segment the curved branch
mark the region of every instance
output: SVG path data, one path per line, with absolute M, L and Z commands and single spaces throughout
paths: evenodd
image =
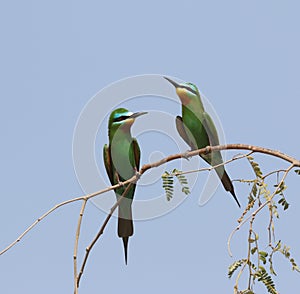
M 157 162 L 143 165 L 141 170 L 141 174 L 150 168 L 157 167 L 165 163 L 176 159 L 196 156 L 197 155 L 209 153 L 217 151 L 226 150 L 247 150 L 252 151 L 256 153 L 261 153 L 273 156 L 284 160 L 292 164 L 296 167 L 300 167 L 300 161 L 294 158 L 279 151 L 261 147 L 252 145 L 242 144 L 225 144 L 227 145 L 207 146 L 207 147 L 192 151 L 178 154 L 171 155 Z
M 60 203 L 56 205 L 40 217 L 33 223 L 14 241 L 4 249 L 0 253 L 1 256 L 3 254 L 15 245 L 31 230 L 42 220 L 58 208 L 70 203 L 81 200 L 88 200 L 99 195 L 115 189 L 121 186 L 137 181 L 141 175 L 142 175 L 148 170 L 152 168 L 157 167 L 171 161 L 182 158 L 192 157 L 197 155 L 210 153 L 215 151 L 228 150 L 247 150 L 252 151 L 257 153 L 261 153 L 269 155 L 280 158 L 286 161 L 291 163 L 295 167 L 300 167 L 300 161 L 294 158 L 279 151 L 274 150 L 257 146 L 250 145 L 244 144 L 226 144 L 228 145 L 209 146 L 197 150 L 171 155 L 167 157 L 156 162 L 143 165 L 141 169 L 131 178 L 123 182 L 84 196 L 74 198 Z
M 250 152 L 245 154 L 238 154 L 234 156 L 230 159 L 219 164 L 212 166 L 210 166 L 193 170 L 183 171 L 178 172 L 174 173 L 175 176 L 179 174 L 184 175 L 198 172 L 207 171 L 211 171 L 221 166 L 224 166 L 234 161 L 239 160 L 246 157 L 251 156 L 249 155 L 253 154 L 253 151 Z

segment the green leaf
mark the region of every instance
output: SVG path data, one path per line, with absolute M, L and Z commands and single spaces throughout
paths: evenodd
M 264 256 L 262 257 L 267 257 L 268 255 L 268 253 L 263 251 L 259 251 L 259 255 Z
M 282 249 L 277 249 L 277 251 L 281 252 L 290 262 L 292 265 L 292 270 L 297 270 L 295 271 L 300 272 L 300 269 L 293 258 L 291 258 L 290 247 L 285 245 L 284 245 Z
M 276 245 L 275 248 L 276 250 L 280 250 L 281 248 L 281 240 L 279 240 Z
M 254 162 L 253 157 L 249 157 L 249 155 L 247 158 L 252 167 L 253 170 L 255 174 L 258 178 L 262 178 L 262 172 L 260 168 L 258 163 L 256 162 Z
M 283 191 L 287 189 L 287 187 L 284 182 L 281 182 L 279 186 L 277 185 L 275 185 L 273 186 L 277 188 L 277 190 L 275 194 L 282 194 Z
M 185 176 L 181 173 L 183 172 L 176 169 L 174 169 L 172 173 L 175 175 L 179 182 L 182 187 L 182 192 L 186 194 L 186 195 L 190 194 L 190 191 L 188 186 L 188 182 Z
M 264 263 L 262 264 L 266 264 L 266 258 L 264 256 L 260 256 L 259 259 Z
M 267 272 L 265 268 L 263 266 L 259 266 L 259 270 L 255 272 L 254 276 L 258 279 L 258 281 L 263 283 L 267 289 L 269 293 L 274 294 L 278 294 L 278 292 L 275 287 L 275 285 L 271 277 Z
M 162 186 L 165 191 L 167 201 L 169 201 L 173 198 L 174 190 L 174 181 L 173 177 L 175 176 L 178 180 L 180 184 L 182 187 L 182 192 L 187 195 L 191 193 L 190 192 L 188 185 L 188 182 L 186 178 L 182 173 L 183 172 L 176 169 L 173 169 L 172 173 L 170 173 L 166 171 L 164 173 L 161 177 L 163 182 Z
M 247 259 L 242 259 L 237 261 L 236 261 L 231 265 L 229 266 L 228 271 L 228 277 L 231 278 L 234 273 L 239 267 L 247 262 Z
M 174 185 L 173 176 L 171 175 L 166 171 L 165 172 L 162 176 L 163 185 L 161 186 L 164 188 L 166 196 L 167 201 L 170 201 L 172 199 L 174 190 Z
M 182 192 L 186 194 L 186 195 L 190 194 L 190 192 L 189 187 L 183 187 L 182 190 Z
M 251 250 L 251 254 L 253 255 L 257 250 L 257 247 L 253 247 Z
M 279 199 L 278 204 L 281 204 L 282 205 L 284 210 L 287 210 L 289 208 L 289 204 L 286 200 L 286 198 L 282 195 L 281 194 L 282 198 Z
M 257 195 L 257 190 L 258 192 L 257 188 L 257 185 L 255 184 L 257 184 L 255 181 L 252 187 L 251 193 L 255 198 Z
M 295 169 L 297 170 L 294 170 L 297 175 L 300 175 L 300 169 Z

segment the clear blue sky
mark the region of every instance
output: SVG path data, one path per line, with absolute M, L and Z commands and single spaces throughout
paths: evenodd
M 7 245 L 40 215 L 58 202 L 83 194 L 75 174 L 72 157 L 72 142 L 74 127 L 81 111 L 90 98 L 110 83 L 129 76 L 152 73 L 174 76 L 195 83 L 209 100 L 220 118 L 228 143 L 249 143 L 277 149 L 299 158 L 299 97 L 300 93 L 299 72 L 300 65 L 299 12 L 300 6 L 297 1 L 164 1 L 153 1 L 143 4 L 139 1 L 122 2 L 78 1 L 29 1 L 4 1 L 0 6 L 0 24 L 1 36 L 0 59 L 1 100 L 0 129 L 1 134 L 0 157 L 1 188 L 0 241 L 1 248 Z M 227 238 L 241 212 L 220 186 L 210 203 L 202 207 L 198 206 L 198 192 L 196 187 L 189 199 L 169 214 L 152 220 L 136 222 L 134 237 L 130 240 L 129 265 L 124 266 L 121 242 L 116 236 L 115 218 L 108 226 L 103 238 L 93 250 L 80 286 L 80 293 L 116 293 L 125 289 L 129 293 L 180 293 L 184 291 L 210 293 L 232 293 L 233 281 L 227 279 L 227 266 L 233 261 L 228 255 L 226 247 Z M 73 293 L 73 244 L 80 204 L 74 203 L 57 211 L 40 224 L 18 245 L 1 257 L 0 293 Z M 300 178 L 291 173 L 287 182 L 289 188 L 286 195 L 292 207 L 279 219 L 277 235 L 293 248 L 293 256 L 300 262 L 300 239 L 297 227 L 299 222 L 300 206 L 299 194 Z M 80 261 L 85 248 L 97 231 L 105 215 L 90 202 L 85 214 L 80 245 Z M 279 256 L 275 263 L 279 276 L 276 280 L 280 293 L 290 293 L 300 286 L 300 275 L 290 271 L 290 265 Z M 245 164 L 232 164 L 227 168 L 233 178 L 250 175 Z M 233 250 L 238 259 L 246 248 L 243 232 L 234 238 Z M 247 193 L 243 186 L 235 184 L 239 199 L 245 206 Z M 282 163 L 260 157 L 266 171 Z M 108 140 L 100 131 L 96 140 L 99 158 L 103 144 Z M 153 145 L 148 146 L 149 150 L 160 151 L 160 145 L 153 141 Z M 154 102 L 147 109 L 159 109 L 160 105 Z M 139 199 L 143 199 L 143 190 L 139 188 Z M 174 116 L 179 113 L 179 108 L 171 111 Z M 169 144 L 162 139 L 161 145 Z M 257 226 L 266 226 L 262 221 Z

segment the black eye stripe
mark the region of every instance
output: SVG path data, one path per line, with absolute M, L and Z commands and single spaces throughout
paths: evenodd
M 125 120 L 129 118 L 129 116 L 123 115 L 119 117 L 118 117 L 113 120 L 113 122 L 117 122 Z
M 197 95 L 197 92 L 191 88 L 187 86 L 182 86 L 180 87 L 184 88 L 189 91 L 196 95 Z

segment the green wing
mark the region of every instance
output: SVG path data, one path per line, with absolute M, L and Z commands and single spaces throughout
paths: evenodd
M 203 122 L 202 122 L 205 129 L 207 133 L 209 140 L 211 146 L 214 146 L 219 145 L 219 140 L 217 130 L 212 119 L 211 118 L 208 113 L 204 112 L 203 113 Z
M 179 134 L 186 143 L 190 146 L 192 150 L 197 149 L 195 145 L 189 138 L 186 131 L 182 118 L 183 117 L 177 116 L 176 119 L 176 127 Z
M 132 143 L 132 144 L 134 156 L 136 170 L 138 171 L 140 167 L 140 149 L 136 139 L 134 137 Z
M 214 146 L 219 145 L 219 140 L 217 130 L 212 119 L 211 118 L 208 113 L 204 112 L 203 113 L 203 120 L 202 122 L 208 136 L 210 146 Z M 223 161 L 222 156 L 220 151 L 216 152 L 214 152 L 206 155 L 202 155 L 202 159 L 203 157 L 208 163 L 212 165 L 216 165 L 222 163 Z M 224 172 L 224 167 L 219 167 L 221 168 L 216 169 L 216 170 L 219 175 L 221 179 Z
M 111 156 L 110 152 L 110 148 L 106 143 L 103 148 L 103 155 L 104 163 L 106 170 L 107 173 L 109 178 L 112 185 L 114 184 L 114 180 L 112 164 Z
M 217 131 L 213 121 L 209 115 L 205 112 L 203 113 L 204 117 L 203 124 L 207 132 L 211 146 L 214 146 L 219 145 L 219 141 Z M 221 166 L 215 169 L 225 189 L 225 190 L 230 192 L 240 208 L 240 204 L 235 194 L 233 185 L 226 171 L 224 166 Z M 216 165 L 219 164 L 223 162 L 222 156 L 220 151 L 216 152 L 213 152 L 210 156 L 212 157 L 202 157 L 207 161 L 212 165 Z

